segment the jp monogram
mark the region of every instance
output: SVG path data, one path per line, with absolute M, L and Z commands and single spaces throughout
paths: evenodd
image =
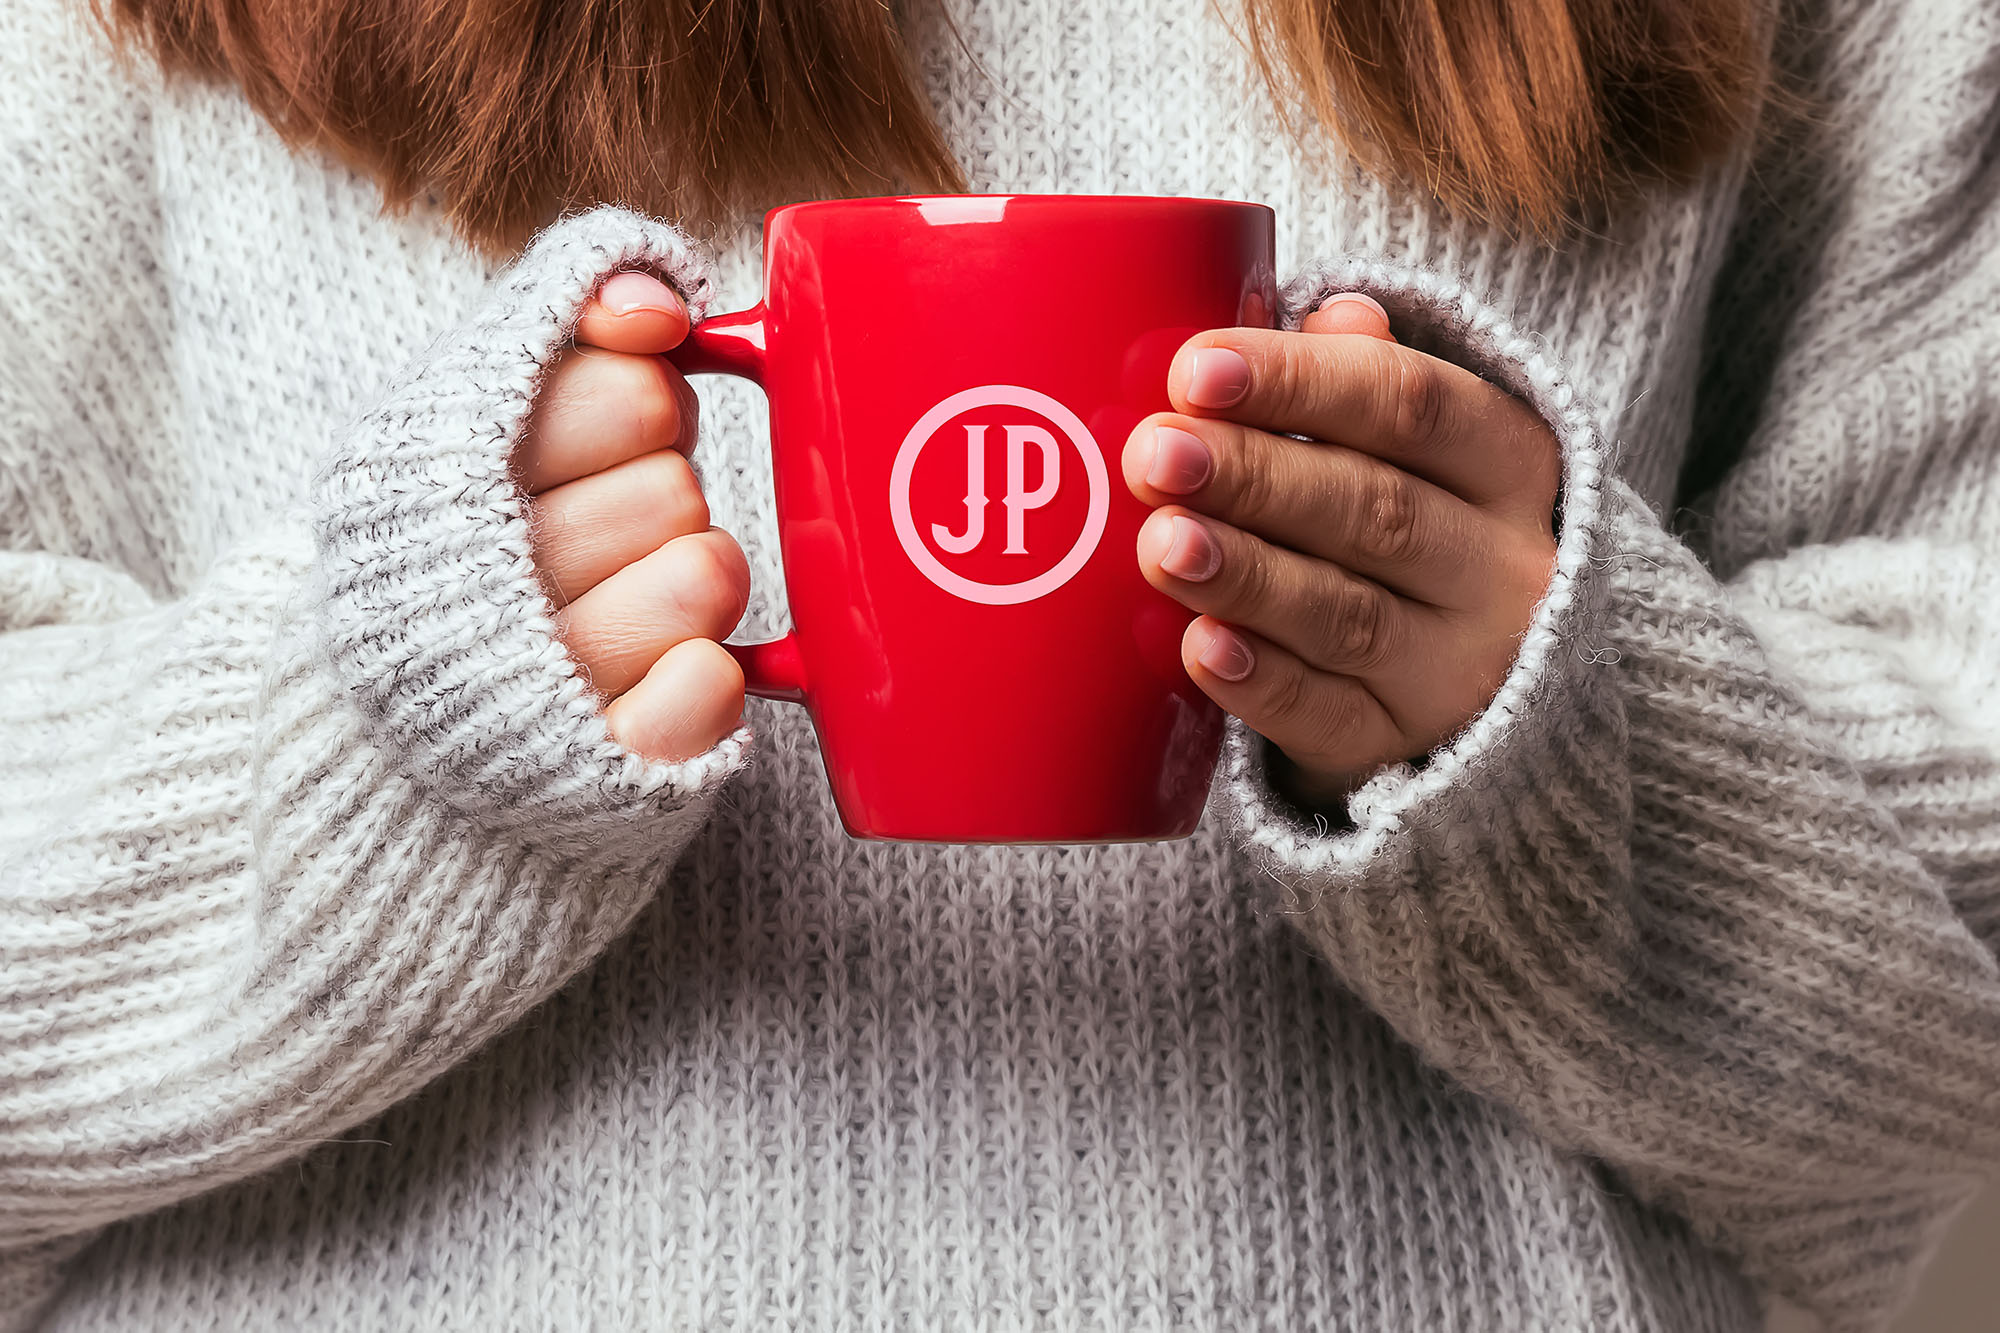
M 900 544 L 917 569 L 942 590 L 969 601 L 990 605 L 1014 605 L 1043 597 L 1064 585 L 1087 563 L 1104 532 L 1110 501 L 1108 472 L 1093 437 L 1076 414 L 1048 395 L 1018 385 L 985 385 L 954 393 L 927 411 L 906 434 L 893 464 L 890 487 L 892 519 Z M 1030 555 L 1027 515 L 1052 504 L 1066 485 L 1075 486 L 1075 464 L 1079 459 L 1089 492 L 1085 519 L 1064 557 L 1051 567 L 1015 582 L 980 582 L 948 568 L 931 547 L 952 556 L 963 556 L 989 541 L 987 458 L 988 440 L 1004 443 L 1004 473 L 997 536 L 1003 555 Z M 966 487 L 961 514 L 951 515 L 956 521 L 928 523 L 929 543 L 924 539 L 912 510 L 911 489 L 917 462 L 929 446 L 964 450 Z M 1015 408 L 1055 425 L 1068 444 L 1040 422 L 1027 420 L 952 425 L 953 420 L 974 408 Z M 1039 464 L 1039 478 L 1031 488 L 1027 483 L 1029 457 Z

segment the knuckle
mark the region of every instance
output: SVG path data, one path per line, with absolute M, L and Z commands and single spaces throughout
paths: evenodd
M 1395 566 L 1405 565 L 1421 558 L 1424 544 L 1419 519 L 1420 508 L 1416 485 L 1409 475 L 1393 467 L 1379 468 L 1365 483 L 1366 496 L 1357 513 L 1359 528 L 1354 535 L 1354 544 L 1364 557 L 1379 563 Z
M 1262 714 L 1269 724 L 1280 725 L 1292 730 L 1301 730 L 1311 717 L 1312 707 L 1310 683 L 1306 672 L 1288 664 L 1287 669 L 1270 672 L 1264 686 Z
M 1445 387 L 1435 365 L 1423 356 L 1406 353 L 1390 356 L 1389 384 L 1392 397 L 1389 416 L 1393 439 L 1407 450 L 1420 450 L 1434 440 L 1443 418 Z
M 1361 691 L 1350 684 L 1342 683 L 1319 690 L 1312 719 L 1312 735 L 1308 743 L 1313 757 L 1338 767 L 1362 720 Z
M 1378 590 L 1354 580 L 1345 580 L 1329 598 L 1323 629 L 1327 653 L 1332 662 L 1344 667 L 1367 670 L 1380 665 L 1388 654 L 1390 633 L 1387 599 Z
M 747 607 L 750 578 L 747 558 L 739 544 L 729 533 L 717 528 L 710 528 L 705 535 L 705 547 L 711 554 L 715 587 L 732 623 L 741 617 Z
M 705 533 L 675 539 L 668 544 L 673 557 L 673 587 L 678 598 L 687 606 L 705 605 L 718 600 L 718 595 L 728 589 L 730 570 L 726 555 L 718 543 L 707 539 Z
M 1275 342 L 1279 355 L 1280 381 L 1277 406 L 1284 417 L 1299 418 L 1312 414 L 1319 402 L 1322 373 L 1319 343 L 1307 334 L 1283 334 Z
M 676 527 L 702 529 L 707 527 L 709 518 L 706 497 L 692 468 L 684 457 L 677 453 L 662 452 L 643 456 L 640 471 L 650 508 L 655 512 L 667 516 Z
M 717 641 L 710 639 L 699 640 L 704 668 L 710 679 L 712 700 L 721 707 L 733 724 L 733 720 L 742 710 L 746 684 L 741 664 Z
M 1209 492 L 1222 498 L 1233 513 L 1247 517 L 1272 513 L 1282 499 L 1280 482 L 1267 451 L 1261 449 L 1256 434 L 1239 426 L 1220 431 L 1210 430 L 1203 434 L 1214 461 L 1214 474 L 1209 484 Z
M 1265 548 L 1256 543 L 1245 544 L 1245 549 L 1237 550 L 1234 543 L 1227 543 L 1221 567 L 1227 577 L 1229 602 L 1247 618 L 1263 615 L 1272 608 L 1280 594 L 1276 572 Z
M 1347 682 L 1335 681 L 1298 663 L 1287 663 L 1283 669 L 1265 672 L 1255 719 L 1245 718 L 1258 730 L 1283 744 L 1288 752 L 1312 762 L 1335 763 L 1362 718 L 1358 690 Z
M 618 394 L 624 410 L 630 414 L 642 439 L 664 445 L 675 436 L 679 422 L 680 402 L 671 372 L 659 358 L 639 356 L 620 356 L 612 375 L 612 391 Z

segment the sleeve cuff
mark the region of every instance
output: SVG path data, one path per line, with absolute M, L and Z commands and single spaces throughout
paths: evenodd
M 1273 786 L 1268 742 L 1235 718 L 1229 720 L 1219 786 L 1224 812 L 1257 865 L 1289 884 L 1350 888 L 1393 861 L 1415 871 L 1418 859 L 1497 852 L 1502 829 L 1517 828 L 1522 800 L 1556 771 L 1625 789 L 1625 776 L 1606 770 L 1606 745 L 1623 755 L 1623 709 L 1602 667 L 1615 658 L 1596 629 L 1607 612 L 1605 581 L 1592 576 L 1607 559 L 1606 450 L 1593 411 L 1553 352 L 1459 282 L 1436 271 L 1354 254 L 1311 270 L 1285 287 L 1284 327 L 1294 328 L 1331 293 L 1363 291 L 1384 305 L 1402 343 L 1472 370 L 1522 398 L 1546 420 L 1562 448 L 1562 486 L 1554 573 L 1525 633 L 1513 664 L 1488 707 L 1455 737 L 1418 763 L 1399 763 L 1375 774 L 1349 797 L 1341 820 L 1299 809 Z
M 581 308 L 607 275 L 627 268 L 650 272 L 680 291 L 697 321 L 711 298 L 708 264 L 680 231 L 622 209 L 600 207 L 547 228 L 497 281 L 472 319 L 440 337 L 345 436 L 313 487 L 316 625 L 322 654 L 367 721 L 372 736 L 419 784 L 471 813 L 487 815 L 622 813 L 634 817 L 681 804 L 719 785 L 746 761 L 749 733 L 742 728 L 706 753 L 678 764 L 646 760 L 611 739 L 598 701 L 557 635 L 553 610 L 535 573 L 525 499 L 511 475 L 510 460 L 544 373 L 572 336 Z

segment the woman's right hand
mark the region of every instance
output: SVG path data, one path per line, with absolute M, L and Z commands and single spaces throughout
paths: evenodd
M 748 603 L 747 560 L 732 536 L 710 525 L 708 508 L 688 459 L 696 438 L 697 402 L 685 379 L 661 355 L 680 343 L 690 328 L 685 308 L 672 289 L 648 275 L 628 271 L 607 279 L 580 319 L 574 346 L 557 360 L 540 392 L 514 462 L 515 475 L 530 498 L 534 559 L 558 613 L 559 633 L 605 703 L 608 728 L 619 743 L 652 759 L 681 760 L 702 753 L 729 734 L 740 720 L 744 697 L 742 671 L 719 642 L 734 630 Z

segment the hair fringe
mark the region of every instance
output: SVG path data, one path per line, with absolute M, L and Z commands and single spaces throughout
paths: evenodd
M 329 152 L 377 180 L 391 210 L 433 193 L 460 234 L 488 252 L 506 252 L 564 210 L 616 200 L 699 228 L 788 199 L 902 191 L 954 193 L 966 185 L 911 66 L 913 26 L 943 19 L 930 0 L 356 0 L 95 0 L 100 18 L 119 41 L 150 52 L 167 71 L 233 83 L 292 146 Z M 1656 182 L 1683 182 L 1743 136 L 1769 98 L 1796 107 L 1769 77 L 1765 0 L 1243 0 L 1249 50 L 1303 151 L 1329 131 L 1362 167 L 1421 189 L 1450 209 L 1553 241 Z
M 1329 131 L 1363 168 L 1422 190 L 1451 210 L 1551 244 L 1592 225 L 1657 184 L 1683 184 L 1752 131 L 1762 113 L 1798 113 L 1803 104 L 1772 77 L 1768 40 L 1775 7 L 1761 0 L 1308 0 L 1245 0 L 1252 60 L 1275 92 L 1288 130 L 1308 149 L 1315 131 Z

